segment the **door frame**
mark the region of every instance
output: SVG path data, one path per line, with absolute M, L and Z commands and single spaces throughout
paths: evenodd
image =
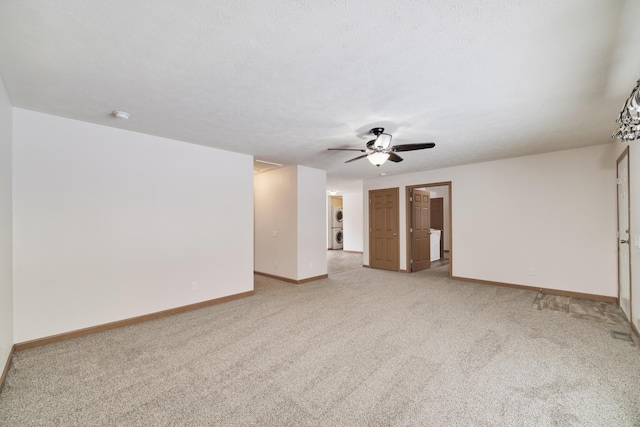
M 620 292 L 621 288 L 620 283 L 620 276 L 621 278 L 620 267 L 621 256 L 620 249 L 620 240 L 622 237 L 618 235 L 620 228 L 620 205 L 618 184 L 616 186 L 616 238 L 617 256 L 618 260 L 617 265 L 617 288 L 618 292 L 617 299 L 618 306 L 620 307 Z M 629 180 L 630 176 L 630 169 L 629 146 L 627 146 L 618 158 L 616 162 L 616 180 L 620 179 L 619 172 L 619 167 L 620 163 L 626 156 L 627 162 L 627 177 L 628 189 L 627 194 L 628 224 L 629 230 L 631 226 L 630 193 L 631 181 Z M 629 291 L 629 322 L 633 327 L 633 287 L 631 263 L 631 235 L 629 232 L 627 248 L 628 253 Z
M 449 277 L 453 278 L 453 248 L 452 231 L 453 227 L 452 216 L 452 181 L 442 181 L 444 182 L 439 182 L 406 186 L 405 189 L 405 211 L 406 217 L 405 221 L 406 227 L 405 233 L 406 249 L 406 272 L 411 273 L 410 261 L 411 259 L 411 235 L 410 231 L 411 225 L 411 218 L 410 220 L 411 208 L 410 193 L 412 189 L 421 188 L 448 186 L 449 229 L 447 231 L 449 238 Z

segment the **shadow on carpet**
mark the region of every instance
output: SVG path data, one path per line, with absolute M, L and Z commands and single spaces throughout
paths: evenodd
M 610 303 L 594 301 L 586 299 L 547 294 L 539 292 L 534 300 L 533 305 L 537 310 L 545 310 L 558 312 L 567 314 L 571 317 L 602 322 L 614 325 L 629 325 L 621 309 L 614 304 Z

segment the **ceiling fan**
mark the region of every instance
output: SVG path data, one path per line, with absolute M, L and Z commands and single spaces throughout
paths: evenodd
M 366 149 L 329 148 L 328 150 L 345 151 L 357 151 L 365 154 L 346 161 L 348 163 L 365 157 L 374 165 L 379 167 L 388 160 L 398 163 L 404 159 L 395 153 L 397 152 L 410 151 L 433 148 L 436 144 L 432 142 L 424 143 L 403 144 L 391 146 L 392 135 L 384 133 L 384 128 L 377 127 L 371 129 L 369 133 L 374 134 L 376 138 L 366 143 Z

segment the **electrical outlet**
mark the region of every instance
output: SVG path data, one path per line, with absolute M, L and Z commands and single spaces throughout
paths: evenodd
M 272 234 L 272 235 L 275 239 L 277 236 L 277 231 L 274 230 Z
M 535 268 L 531 267 L 530 267 L 528 271 L 528 273 L 530 276 L 534 276 L 535 274 Z
M 198 289 L 198 283 L 196 282 L 192 282 L 191 286 L 191 290 L 193 291 L 197 291 Z
M 278 261 L 276 261 L 278 260 L 274 261 L 274 266 L 277 270 L 278 266 Z

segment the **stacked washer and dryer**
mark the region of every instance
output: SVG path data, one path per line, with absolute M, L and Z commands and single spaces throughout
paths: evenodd
M 337 207 L 333 206 L 332 209 L 331 231 L 332 239 L 332 249 L 343 249 L 343 230 L 342 226 L 343 222 L 343 211 L 342 207 Z

